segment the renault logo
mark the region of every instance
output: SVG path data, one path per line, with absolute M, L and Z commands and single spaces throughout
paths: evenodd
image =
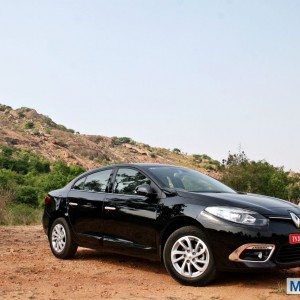
M 300 228 L 300 219 L 297 215 L 292 212 L 290 212 L 291 217 L 293 221 L 297 228 Z

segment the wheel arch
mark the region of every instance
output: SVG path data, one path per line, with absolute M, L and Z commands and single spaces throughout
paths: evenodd
M 53 223 L 56 219 L 60 218 L 64 218 L 65 220 L 68 224 L 71 230 L 73 228 L 70 225 L 70 223 L 68 219 L 62 211 L 54 211 L 49 218 L 49 220 L 47 232 L 48 237 Z
M 159 257 L 161 261 L 162 259 L 162 255 L 166 241 L 171 234 L 178 229 L 187 226 L 193 226 L 197 227 L 202 230 L 204 230 L 204 228 L 202 224 L 198 221 L 191 217 L 185 216 L 180 216 L 175 218 L 167 224 L 163 230 L 160 236 L 159 243 Z

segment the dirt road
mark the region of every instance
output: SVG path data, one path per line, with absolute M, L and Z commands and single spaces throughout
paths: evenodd
M 162 265 L 158 263 L 154 263 L 139 259 L 115 255 L 98 253 L 91 250 L 80 248 L 74 260 L 65 261 L 57 259 L 51 254 L 46 237 L 43 232 L 41 226 L 18 226 L 14 227 L 0 227 L 0 299 L 89 299 L 93 298 L 136 299 L 167 299 L 171 300 L 182 299 L 277 299 L 286 298 L 285 291 L 285 277 L 300 277 L 300 268 L 291 270 L 287 272 L 283 271 L 264 274 L 224 274 L 214 284 L 207 287 L 189 287 L 180 285 L 169 276 Z M 290 300 L 298 296 L 289 296 Z

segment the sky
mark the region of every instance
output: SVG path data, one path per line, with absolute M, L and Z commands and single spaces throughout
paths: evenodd
M 49 116 L 55 121 L 82 133 L 116 136 L 128 136 L 140 142 L 172 149 L 178 148 L 187 153 L 205 153 L 219 160 L 227 157 L 229 151 L 237 152 L 241 147 L 252 160 L 264 159 L 277 166 L 300 171 L 300 17 L 300 1 L 294 0 L 249 1 L 151 0 L 128 1 L 124 0 L 71 0 L 35 0 L 0 0 L 0 103 L 17 108 L 23 106 L 30 107 Z

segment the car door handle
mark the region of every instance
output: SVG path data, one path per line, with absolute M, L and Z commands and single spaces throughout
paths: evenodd
M 109 206 L 105 206 L 104 208 L 105 210 L 114 211 L 116 210 L 116 207 Z
M 82 207 L 89 208 L 94 208 L 95 206 L 90 203 L 88 203 L 81 206 L 84 206 Z
M 69 205 L 74 206 L 78 206 L 78 203 L 74 202 L 69 202 Z

